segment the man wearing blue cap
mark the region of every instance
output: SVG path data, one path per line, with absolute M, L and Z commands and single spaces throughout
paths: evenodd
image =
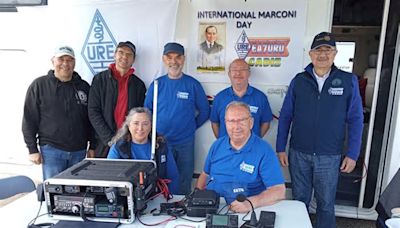
M 176 161 L 178 167 L 180 178 L 180 194 L 188 194 L 191 190 L 191 184 L 194 168 L 194 143 L 195 131 L 209 118 L 209 105 L 204 91 L 200 83 L 192 77 L 183 73 L 182 70 L 185 62 L 184 47 L 180 44 L 172 42 L 165 45 L 162 59 L 168 73 L 158 78 L 157 124 L 156 122 L 157 132 L 165 137 Z M 144 106 L 152 110 L 153 108 L 153 101 L 154 83 L 152 83 L 147 93 Z
M 310 202 L 313 188 L 317 204 L 316 215 L 316 228 L 323 228 L 336 227 L 334 206 L 339 172 L 349 173 L 353 171 L 360 152 L 363 123 L 363 117 L 362 106 L 357 77 L 353 74 L 340 70 L 333 64 L 337 51 L 334 37 L 331 33 L 323 32 L 316 35 L 312 43 L 309 53 L 312 63 L 307 66 L 304 71 L 296 75 L 290 84 L 280 113 L 276 149 L 282 166 L 289 166 L 293 189 L 293 198 L 302 201 L 308 207 Z M 291 134 L 288 159 L 285 151 L 289 130 L 291 128 Z M 343 146 L 347 130 L 347 147 L 345 153 Z
M 135 69 L 132 66 L 136 57 L 136 48 L 134 44 L 129 41 L 118 43 L 114 56 L 115 63 L 110 64 L 108 69 L 95 75 L 93 79 L 89 97 L 88 111 L 90 120 L 96 132 L 98 139 L 98 144 L 96 150 L 96 157 L 107 157 L 109 149 L 109 143 L 117 131 L 122 125 L 129 110 L 135 107 L 142 107 L 144 101 L 146 89 L 144 82 L 139 77 L 134 74 Z

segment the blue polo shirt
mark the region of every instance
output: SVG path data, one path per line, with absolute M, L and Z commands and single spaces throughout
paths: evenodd
M 131 157 L 132 159 L 143 160 L 150 160 L 151 158 L 151 143 L 141 144 L 137 144 L 132 142 L 131 145 Z M 112 159 L 119 159 L 124 158 L 120 155 L 120 151 L 117 148 L 116 144 L 115 144 L 113 145 L 112 145 L 109 151 L 107 158 Z
M 171 79 L 166 75 L 162 76 L 156 80 L 158 80 L 157 127 L 157 132 L 165 137 L 169 145 L 175 145 L 189 142 L 194 140 L 195 130 L 203 124 L 209 117 L 209 113 L 210 109 L 206 95 L 201 85 L 197 80 L 190 76 L 184 74 L 180 79 Z M 152 111 L 153 107 L 153 101 L 154 81 L 149 88 L 143 105 Z
M 234 200 L 238 194 L 243 194 L 247 196 L 257 195 L 273 185 L 284 184 L 284 180 L 277 157 L 269 144 L 253 133 L 244 147 L 240 150 L 235 150 L 230 144 L 228 136 L 221 137 L 215 141 L 211 147 L 206 160 L 204 168 L 204 172 L 208 174 L 207 189 L 215 190 L 220 196 L 225 197 L 226 202 L 229 204 Z
M 232 87 L 228 87 L 217 94 L 214 99 L 212 107 L 210 116 L 210 120 L 214 123 L 218 123 L 219 127 L 218 138 L 227 135 L 225 123 L 225 109 L 228 104 L 233 101 L 240 101 L 245 103 L 249 105 L 252 116 L 254 119 L 254 125 L 252 130 L 256 135 L 261 136 L 261 131 L 260 126 L 264 123 L 272 121 L 272 112 L 267 97 L 264 93 L 257 89 L 249 85 L 247 91 L 243 97 L 238 97 L 234 92 Z

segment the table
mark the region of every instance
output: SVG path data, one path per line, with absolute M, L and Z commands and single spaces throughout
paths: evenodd
M 40 214 L 44 214 L 48 212 L 44 201 L 42 204 L 42 208 L 37 200 L 36 193 L 32 192 L 1 208 L 0 209 L 0 219 L 2 227 L 7 224 L 8 227 L 19 228 L 26 228 L 29 222 L 36 217 L 36 216 L 40 207 Z M 255 209 L 258 219 L 261 210 L 269 211 L 275 211 L 276 213 L 275 228 L 289 228 L 293 227 L 302 228 L 312 228 L 308 213 L 304 204 L 298 201 L 290 200 L 284 200 L 273 205 Z M 188 222 L 182 219 L 178 219 L 159 226 L 169 228 L 175 227 L 178 225 L 190 225 L 197 228 L 205 227 L 205 222 L 195 223 Z M 146 215 L 141 217 L 141 221 L 148 223 L 156 223 L 165 220 L 169 216 L 154 216 Z M 58 221 L 46 215 L 41 217 L 36 220 L 36 224 L 47 222 L 55 223 Z M 159 208 L 159 203 L 164 201 L 162 199 L 157 199 L 148 203 L 148 210 L 151 210 L 155 208 Z M 123 224 L 118 227 L 147 227 L 143 225 L 136 219 L 133 224 Z M 239 214 L 239 226 L 243 223 L 242 218 L 245 214 Z M 189 218 L 195 220 L 200 220 L 203 218 Z M 245 218 L 250 220 L 250 214 Z M 221 207 L 223 206 L 221 202 Z

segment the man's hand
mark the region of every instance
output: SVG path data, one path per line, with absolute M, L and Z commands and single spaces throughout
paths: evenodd
M 357 162 L 348 157 L 345 157 L 340 168 L 341 172 L 348 173 L 352 172 L 354 170 L 356 163 Z
M 90 158 L 94 158 L 95 156 L 95 150 L 91 149 L 90 148 L 87 152 L 87 156 L 85 157 Z
M 286 152 L 282 151 L 284 152 L 278 152 L 278 157 L 281 164 L 281 166 L 286 167 L 289 165 L 287 153 L 286 155 Z
M 29 160 L 33 163 L 37 165 L 40 165 L 42 162 L 42 158 L 40 153 L 38 151 L 37 153 L 29 154 Z
M 250 203 L 246 200 L 243 202 L 239 202 L 236 200 L 230 204 L 230 210 L 236 213 L 245 213 L 252 210 Z

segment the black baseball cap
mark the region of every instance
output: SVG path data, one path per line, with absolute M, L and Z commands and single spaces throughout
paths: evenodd
M 336 47 L 335 37 L 334 37 L 332 33 L 325 32 L 321 32 L 315 36 L 311 46 L 311 50 L 318 48 L 322 46 L 325 46 Z
M 130 48 L 135 56 L 136 56 L 136 49 L 135 45 L 131 42 L 130 41 L 126 41 L 124 42 L 120 42 L 117 46 L 117 48 L 122 47 L 126 47 Z

